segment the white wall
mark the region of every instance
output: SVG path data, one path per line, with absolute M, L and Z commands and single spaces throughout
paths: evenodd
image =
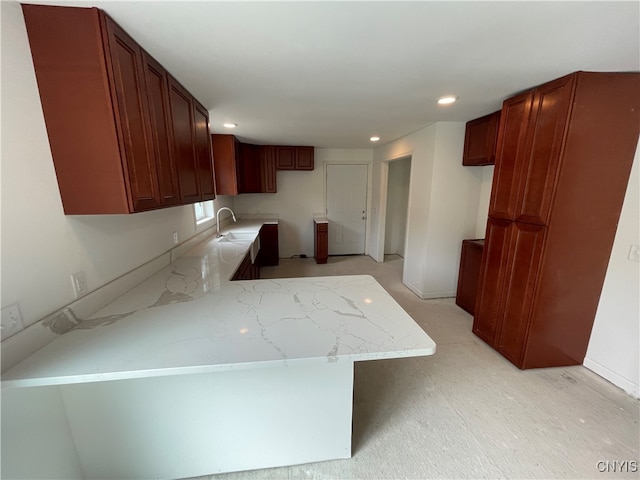
M 234 200 L 234 209 L 237 214 L 274 213 L 279 214 L 279 237 L 280 257 L 285 258 L 295 255 L 304 254 L 311 257 L 314 253 L 313 230 L 313 221 L 314 213 L 321 213 L 325 211 L 325 163 L 363 163 L 372 164 L 372 149 L 338 149 L 316 148 L 314 153 L 315 169 L 311 171 L 277 171 L 277 194 L 244 194 L 236 196 Z
M 489 207 L 493 178 L 494 168 L 493 164 L 488 166 L 472 167 L 469 168 L 479 169 L 481 176 L 480 197 L 478 203 L 478 208 L 476 230 L 474 237 L 480 239 L 485 238 L 486 229 Z
M 2 36 L 1 53 L 2 69 L 1 102 L 3 122 L 1 136 L 2 174 L 1 181 L 2 263 L 1 303 L 3 307 L 18 301 L 25 325 L 29 325 L 75 300 L 69 275 L 79 271 L 85 271 L 90 291 L 97 288 L 174 247 L 172 236 L 176 230 L 181 242 L 210 226 L 205 224 L 196 229 L 192 206 L 183 206 L 131 215 L 83 216 L 65 216 L 62 209 L 23 18 L 19 2 L 2 2 L 1 7 Z M 232 205 L 232 197 L 222 197 L 216 202 L 220 205 Z
M 411 159 L 407 158 L 389 162 L 387 201 L 384 254 L 395 254 L 404 256 L 408 208 L 409 186 L 410 179 Z
M 640 149 L 637 149 L 611 255 L 585 360 L 584 365 L 636 397 L 640 397 L 640 263 L 628 259 L 631 244 L 640 244 Z
M 388 173 L 388 161 L 411 155 L 411 169 L 407 237 L 403 278 L 403 283 L 423 298 L 455 296 L 462 239 L 475 237 L 478 223 L 479 203 L 484 175 L 482 170 L 461 165 L 465 123 L 437 123 L 424 128 L 374 150 L 373 199 L 371 245 L 372 256 L 381 262 L 380 239 L 384 238 L 385 225 L 382 221 L 386 208 L 386 184 Z M 486 210 L 481 213 L 486 219 Z

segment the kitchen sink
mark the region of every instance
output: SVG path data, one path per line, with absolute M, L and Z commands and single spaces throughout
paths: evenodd
M 231 242 L 238 243 L 251 242 L 257 237 L 257 233 L 241 232 L 232 232 L 225 234 L 217 240 L 220 242 Z

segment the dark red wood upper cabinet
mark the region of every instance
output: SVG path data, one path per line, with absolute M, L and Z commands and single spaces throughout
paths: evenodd
M 177 167 L 174 160 L 173 147 L 171 140 L 171 136 L 169 96 L 168 79 L 166 70 L 147 53 L 143 51 L 145 79 L 152 131 L 152 138 L 156 159 L 157 173 L 162 205 L 167 206 L 178 205 L 180 201 Z
M 225 134 L 211 134 L 211 140 L 215 175 L 216 191 L 218 195 L 235 195 L 239 194 L 238 185 L 241 173 L 238 169 L 239 166 L 237 160 L 240 154 L 240 143 L 233 135 Z
M 260 146 L 249 144 L 242 144 L 240 157 L 240 161 L 242 172 L 242 184 L 240 189 L 240 193 L 262 193 L 261 170 L 261 163 Z
M 276 162 L 278 170 L 295 170 L 295 147 L 287 146 L 276 146 Z
M 515 212 L 522 167 L 522 160 L 525 136 L 530 114 L 533 95 L 532 92 L 527 92 L 504 101 L 498 132 L 496 159 L 489 210 L 489 217 L 511 220 L 515 219 Z
M 198 167 L 194 147 L 195 142 L 194 137 L 194 122 L 195 118 L 192 97 L 175 79 L 169 76 L 169 93 L 174 145 L 174 153 L 178 170 L 178 174 L 181 196 L 181 203 L 193 203 L 201 200 L 201 188 L 198 178 Z
M 295 156 L 295 170 L 314 170 L 314 147 L 296 147 Z
M 476 166 L 493 165 L 495 162 L 495 153 L 497 141 L 497 135 L 501 112 L 498 111 L 493 113 L 467 122 L 465 130 L 465 138 L 462 164 L 465 166 Z
M 196 159 L 197 173 L 200 189 L 201 197 L 201 201 L 212 200 L 215 198 L 215 188 L 214 167 L 212 157 L 212 152 L 209 127 L 209 117 L 208 112 L 200 103 L 193 99 L 194 109 L 194 148 Z
M 522 173 L 516 205 L 515 220 L 523 222 L 544 225 L 548 223 L 552 197 L 560 164 L 560 157 L 571 104 L 571 100 L 576 79 L 574 74 L 543 85 L 534 90 L 533 104 L 527 136 L 524 143 L 525 147 Z
M 105 23 L 105 31 L 108 39 L 110 62 L 117 102 L 116 109 L 119 119 L 117 126 L 128 174 L 125 178 L 130 190 L 130 198 L 132 211 L 140 211 L 157 208 L 161 205 L 155 160 L 147 114 L 148 110 L 141 47 L 106 15 L 102 17 Z
M 213 198 L 210 177 L 198 175 L 208 166 L 203 154 L 205 147 L 204 127 L 208 114 L 203 107 L 196 113 L 193 97 L 183 88 L 119 26 L 100 9 L 38 5 L 22 5 L 50 145 L 64 212 L 69 215 L 96 214 L 126 214 Z

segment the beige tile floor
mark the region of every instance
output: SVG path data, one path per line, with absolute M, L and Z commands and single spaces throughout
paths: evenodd
M 471 333 L 472 317 L 455 305 L 453 299 L 421 300 L 401 284 L 402 257 L 389 256 L 384 263 L 377 263 L 367 256 L 331 257 L 327 265 L 316 265 L 313 259 L 284 259 L 278 267 L 262 268 L 262 278 L 359 274 L 372 274 L 437 343 L 437 353 L 430 357 L 363 362 L 356 364 L 355 373 L 352 459 L 202 477 L 215 480 L 238 479 L 420 479 L 443 478 L 528 478 L 545 479 L 568 478 L 603 479 L 640 478 L 637 472 L 600 473 L 598 461 L 640 461 L 639 402 L 582 366 L 520 371 Z

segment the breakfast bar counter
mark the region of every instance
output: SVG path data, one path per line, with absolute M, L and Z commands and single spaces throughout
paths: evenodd
M 436 351 L 434 342 L 372 277 L 364 275 L 241 281 L 228 281 L 253 243 L 251 235 L 233 235 L 206 241 L 89 318 L 78 321 L 76 326 L 2 375 L 3 424 L 7 408 L 14 422 L 33 414 L 29 396 L 42 397 L 55 415 L 69 422 L 67 457 L 76 459 L 85 478 L 178 478 L 350 457 L 353 379 L 353 363 L 357 361 L 430 355 Z M 51 435 L 36 428 L 33 432 L 22 431 L 19 435 Z

